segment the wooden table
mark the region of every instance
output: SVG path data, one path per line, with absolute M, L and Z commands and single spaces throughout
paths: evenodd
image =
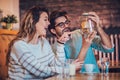
M 120 62 L 118 62 L 118 63 L 114 65 L 110 65 L 109 69 L 110 67 L 109 71 L 110 69 L 110 74 L 109 72 L 108 76 L 104 76 L 100 73 L 91 75 L 89 74 L 76 73 L 76 75 L 69 78 L 70 79 L 63 78 L 65 79 L 61 79 L 57 78 L 60 77 L 58 75 L 51 77 L 45 80 L 120 80 Z
M 58 75 L 51 77 L 45 80 L 120 80 L 120 73 L 109 73 L 108 76 L 103 76 L 100 72 L 99 74 L 95 74 L 91 75 L 92 74 L 85 74 L 77 73 L 76 75 L 71 77 L 68 79 L 65 78 L 61 79 L 58 78 Z

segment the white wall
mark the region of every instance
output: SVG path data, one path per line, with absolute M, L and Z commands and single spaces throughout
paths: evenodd
M 1 8 L 3 12 L 2 13 L 3 16 L 6 16 L 7 14 L 11 14 L 9 15 L 14 14 L 16 16 L 17 16 L 18 23 L 14 24 L 14 27 L 12 28 L 17 29 L 19 28 L 19 18 L 20 20 L 19 13 L 19 0 L 0 0 L 0 10 Z

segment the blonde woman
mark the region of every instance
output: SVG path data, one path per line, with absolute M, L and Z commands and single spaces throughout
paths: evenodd
M 62 69 L 61 71 L 62 68 L 60 67 L 65 60 L 64 47 L 64 45 L 59 43 L 57 43 L 57 49 L 56 53 L 57 55 L 57 59 L 55 56 L 52 50 L 50 45 L 46 39 L 45 37 L 46 35 L 46 29 L 50 23 L 48 19 L 49 18 L 48 14 L 48 10 L 46 8 L 42 8 L 37 6 L 32 8 L 27 11 L 25 16 L 23 20 L 18 34 L 17 33 L 17 37 L 10 43 L 9 50 L 7 58 L 8 64 L 8 78 L 14 80 L 32 79 L 43 79 L 53 75 L 57 73 L 61 73 Z M 65 43 L 68 39 L 69 40 L 68 36 L 65 34 L 58 39 L 56 40 L 59 42 Z M 77 67 L 79 64 L 79 62 L 76 62 Z

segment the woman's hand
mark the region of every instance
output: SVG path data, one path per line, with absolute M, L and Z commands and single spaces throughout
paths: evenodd
M 79 61 L 79 59 L 75 59 L 77 60 L 73 61 L 74 66 L 75 64 L 76 70 L 77 71 L 79 71 L 81 68 L 84 62 L 85 61 Z

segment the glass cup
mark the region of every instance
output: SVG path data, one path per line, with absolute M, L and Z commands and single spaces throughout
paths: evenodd
M 108 75 L 109 71 L 110 59 L 108 58 L 101 58 L 101 67 L 102 65 L 101 71 L 102 75 Z
M 58 77 L 57 75 L 57 80 L 65 80 L 63 79 L 68 80 L 69 78 L 69 64 L 65 62 L 64 63 L 63 62 L 61 68 L 62 68 L 61 73 L 59 73 Z
M 69 79 L 69 71 L 70 73 L 69 68 L 69 64 L 68 63 L 64 63 L 63 68 L 63 75 L 65 79 Z
M 105 67 L 106 65 L 105 72 L 107 76 L 109 72 L 109 71 L 110 59 L 108 57 L 105 62 Z
M 86 38 L 90 32 L 92 32 L 94 28 L 94 22 L 88 17 L 90 16 L 94 16 L 89 14 L 90 13 L 83 13 L 80 19 L 80 22 L 81 28 L 84 38 Z
M 74 59 L 67 59 L 66 61 L 69 65 L 69 76 L 74 76 L 76 73 L 75 64 L 73 63 Z
M 86 72 L 87 73 L 93 73 L 93 71 L 95 67 L 95 65 L 93 64 L 84 64 Z

